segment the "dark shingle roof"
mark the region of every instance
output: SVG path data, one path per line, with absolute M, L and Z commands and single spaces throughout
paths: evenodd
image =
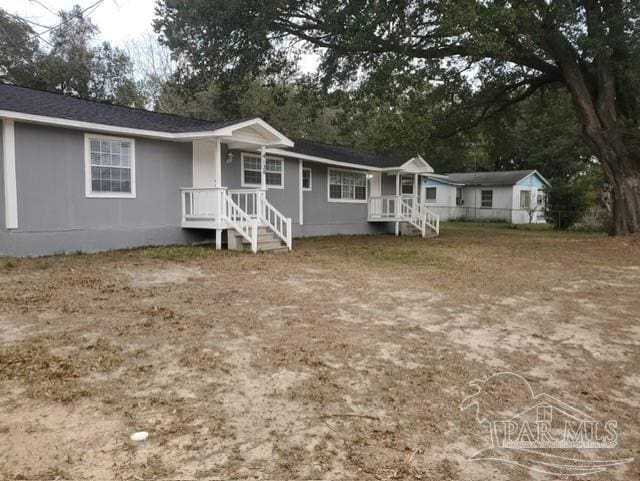
M 198 132 L 214 130 L 240 121 L 226 122 L 213 122 L 200 120 L 169 114 L 160 113 L 127 107 L 96 101 L 85 100 L 66 95 L 6 84 L 0 84 L 0 110 L 4 110 L 71 120 L 81 121 L 114 126 L 172 133 Z
M 399 156 L 388 156 L 380 155 L 370 152 L 356 149 L 352 147 L 344 145 L 334 145 L 301 139 L 293 139 L 294 143 L 294 147 L 286 149 L 292 152 L 321 158 L 331 160 L 379 168 L 398 167 L 405 163 L 409 159 L 404 159 Z
M 512 171 L 499 171 L 487 172 L 465 173 L 452 173 L 446 174 L 446 178 L 452 182 L 465 184 L 466 185 L 484 185 L 489 186 L 514 185 L 522 179 L 535 172 L 535 170 L 516 170 Z
M 169 133 L 180 133 L 199 132 L 215 130 L 241 121 L 218 122 L 206 121 L 180 116 L 121 106 L 98 101 L 86 100 L 71 96 L 7 84 L 0 83 L 0 110 L 24 113 L 28 114 L 121 127 Z M 296 138 L 294 147 L 287 149 L 292 152 L 337 161 L 370 167 L 385 168 L 399 167 L 407 161 L 399 155 L 389 156 L 381 155 L 344 145 L 333 145 Z

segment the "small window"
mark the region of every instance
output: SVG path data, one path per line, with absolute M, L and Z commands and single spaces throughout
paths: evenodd
M 366 173 L 362 172 L 338 170 L 336 169 L 329 169 L 329 193 L 329 200 L 337 201 L 366 202 Z
M 527 190 L 524 190 L 520 191 L 520 209 L 524 209 L 529 210 L 531 207 L 531 191 Z
M 431 203 L 436 202 L 437 196 L 437 187 L 427 187 L 425 190 L 425 196 L 426 202 L 427 202 Z
M 262 185 L 261 166 L 261 161 L 260 156 L 243 153 L 241 158 L 242 168 L 242 186 L 254 186 L 258 187 Z M 267 187 L 283 188 L 283 159 L 277 158 L 267 157 L 265 165 L 265 179 Z
M 85 135 L 86 197 L 93 197 L 119 198 L 126 197 L 130 198 L 135 197 L 135 143 L 133 139 L 126 139 L 113 137 L 93 135 Z
M 302 171 L 302 187 L 304 191 L 311 191 L 312 189 L 312 172 L 310 168 L 303 168 Z
M 413 177 L 402 176 L 401 181 L 401 193 L 404 195 L 412 195 L 413 193 L 414 181 Z
M 492 208 L 493 204 L 493 190 L 482 190 L 481 193 L 481 207 L 484 208 Z
M 457 187 L 456 190 L 456 205 L 459 206 L 463 205 L 462 190 L 462 188 L 461 187 Z

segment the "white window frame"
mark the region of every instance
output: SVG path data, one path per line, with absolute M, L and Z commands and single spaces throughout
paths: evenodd
M 312 191 L 312 175 L 313 177 L 312 169 L 308 167 L 304 167 L 302 168 L 303 174 L 302 179 L 304 179 L 304 172 L 307 171 L 309 172 L 309 187 L 307 188 L 306 189 L 303 185 L 302 190 L 305 191 Z
M 328 202 L 333 203 L 368 203 L 368 191 L 367 172 L 363 171 L 354 170 L 348 169 L 334 168 L 328 167 L 327 172 L 327 198 Z M 330 197 L 330 185 L 331 173 L 332 171 L 341 172 L 354 173 L 366 176 L 365 177 L 365 199 L 334 199 Z
M 425 203 L 427 203 L 432 204 L 437 203 L 437 186 L 426 186 L 425 189 Z M 430 189 L 434 189 L 436 194 L 435 198 L 431 199 L 428 198 L 427 193 L 429 190 Z
M 480 208 L 485 209 L 492 209 L 493 207 L 494 190 L 492 189 L 481 189 L 480 192 Z M 483 205 L 484 202 L 482 198 L 484 192 L 490 192 L 491 194 L 491 205 L 487 206 Z
M 260 161 L 260 154 L 247 153 L 243 152 L 241 154 L 241 187 L 261 188 L 262 184 L 258 184 L 246 183 L 244 173 L 245 157 L 256 158 Z M 266 158 L 268 160 L 275 160 L 280 162 L 282 168 L 280 173 L 281 175 L 281 182 L 279 185 L 271 184 L 266 184 L 267 189 L 284 189 L 285 162 L 283 157 L 277 157 L 268 155 Z M 261 172 L 261 179 L 262 175 L 266 175 L 266 172 Z M 265 167 L 266 170 L 266 164 Z
M 85 133 L 84 137 L 85 143 L 85 198 L 136 198 L 136 182 L 135 139 L 129 138 L 110 136 L 99 134 L 95 134 Z M 130 143 L 130 172 L 131 192 L 93 192 L 92 187 L 91 162 L 91 156 L 90 143 L 92 139 L 97 140 L 105 140 L 125 142 Z
M 413 176 L 402 175 L 400 181 L 400 191 L 401 195 L 414 195 L 414 180 Z M 406 193 L 404 192 L 404 188 L 405 186 L 409 186 L 411 187 L 411 191 L 410 193 Z
M 523 210 L 530 210 L 532 207 L 532 191 L 530 190 L 520 190 L 520 209 Z M 529 205 L 527 206 L 522 205 L 524 204 L 523 200 L 525 200 L 525 199 L 528 194 L 528 201 Z

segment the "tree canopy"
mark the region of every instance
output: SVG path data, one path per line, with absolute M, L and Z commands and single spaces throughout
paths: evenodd
M 443 84 L 455 92 L 450 107 L 466 119 L 467 125 L 476 125 L 549 86 L 559 86 L 568 93 L 580 124 L 582 136 L 592 153 L 600 160 L 613 197 L 614 233 L 640 232 L 640 148 L 638 95 L 640 88 L 640 3 L 633 0 L 404 0 L 393 2 L 377 0 L 231 0 L 209 1 L 160 0 L 155 26 L 166 44 L 183 60 L 179 73 L 183 82 L 200 83 L 215 80 L 228 83 L 249 74 L 267 74 L 288 68 L 290 58 L 303 49 L 310 49 L 321 55 L 321 72 L 325 86 L 358 86 L 368 82 L 383 90 L 395 82 L 409 86 L 429 83 Z
M 71 94 L 84 98 L 110 101 L 126 105 L 142 107 L 146 102 L 134 78 L 131 60 L 125 52 L 105 42 L 97 45 L 93 44 L 100 30 L 85 14 L 77 4 L 69 11 L 59 11 L 59 25 L 52 27 L 49 38 L 46 42 L 48 49 L 43 49 L 39 38 L 27 21 L 11 15 L 0 9 L 0 80 L 12 83 Z

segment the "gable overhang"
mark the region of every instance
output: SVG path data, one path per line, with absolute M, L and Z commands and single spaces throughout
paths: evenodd
M 551 186 L 550 182 L 539 173 L 539 171 L 535 170 L 534 171 L 526 175 L 517 181 L 514 185 L 516 185 L 532 176 L 537 176 L 547 187 L 551 187 Z
M 401 165 L 397 167 L 390 167 L 381 169 L 382 171 L 387 172 L 393 172 L 411 174 L 418 174 L 423 175 L 433 173 L 434 169 L 419 155 L 410 159 Z
M 281 147 L 293 147 L 294 143 L 290 139 L 263 120 L 258 117 L 253 119 L 229 125 L 214 131 L 215 136 L 220 138 L 220 140 L 228 144 L 230 149 L 246 149 L 252 146 Z

